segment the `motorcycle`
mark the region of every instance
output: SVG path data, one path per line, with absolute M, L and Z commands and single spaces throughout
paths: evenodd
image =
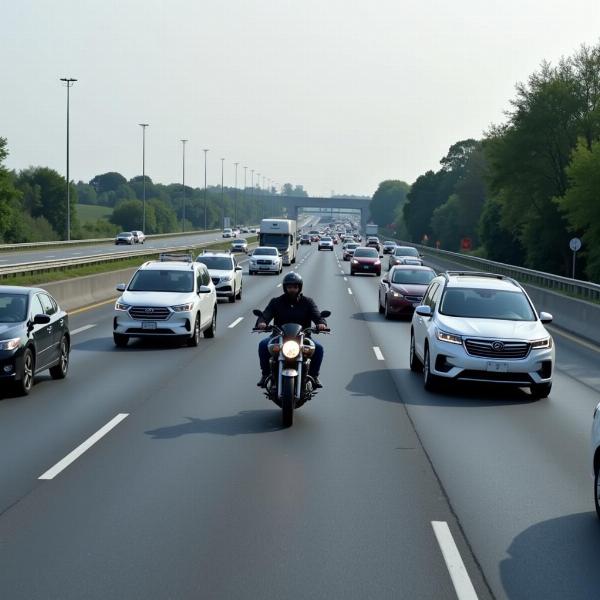
M 303 328 L 300 324 L 288 323 L 280 327 L 273 325 L 264 329 L 252 329 L 257 333 L 268 333 L 272 335 L 268 345 L 270 356 L 270 373 L 265 386 L 265 395 L 278 406 L 282 409 L 282 426 L 287 427 L 293 426 L 294 411 L 313 397 L 317 392 L 313 379 L 308 373 L 311 359 L 315 351 L 315 344 L 308 334 L 316 334 L 329 333 L 330 329 L 320 330 L 311 327 Z M 263 313 L 256 308 L 252 313 L 259 318 L 263 318 Z M 320 314 L 323 319 L 331 315 L 331 311 L 322 311 Z

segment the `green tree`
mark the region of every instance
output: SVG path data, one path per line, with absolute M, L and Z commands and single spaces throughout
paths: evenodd
M 138 200 L 124 200 L 114 209 L 109 221 L 124 230 L 132 230 L 141 229 L 143 217 L 143 203 Z
M 407 195 L 410 190 L 410 186 L 406 182 L 398 180 L 387 180 L 380 183 L 374 194 L 369 207 L 370 215 L 373 221 L 379 225 L 387 227 L 396 220 L 397 211 L 407 202 Z
M 127 179 L 118 172 L 108 172 L 106 173 L 95 176 L 89 183 L 95 190 L 97 194 L 102 194 L 110 192 L 116 192 L 121 185 L 127 185 Z

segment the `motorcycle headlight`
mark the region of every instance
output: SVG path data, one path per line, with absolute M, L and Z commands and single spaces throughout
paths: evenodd
M 548 337 L 543 339 L 533 341 L 531 344 L 531 348 L 534 349 L 547 349 L 552 347 L 552 337 Z
M 14 339 L 2 340 L 0 342 L 0 350 L 14 350 L 16 349 L 20 346 L 21 340 L 20 338 L 12 338 Z
M 189 303 L 173 306 L 171 307 L 174 312 L 189 312 L 193 310 L 194 305 L 193 301 Z
M 128 311 L 130 307 L 130 306 L 118 300 L 115 304 L 115 310 L 120 311 Z
M 299 354 L 300 350 L 300 346 L 295 340 L 289 340 L 283 344 L 282 351 L 286 358 L 291 359 L 296 358 Z
M 438 329 L 437 334 L 438 340 L 447 342 L 455 344 L 462 345 L 462 339 L 460 336 L 452 334 L 439 330 Z

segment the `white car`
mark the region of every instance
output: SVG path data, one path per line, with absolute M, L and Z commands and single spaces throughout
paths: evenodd
M 217 295 L 207 268 L 204 264 L 192 261 L 192 257 L 174 257 L 161 254 L 161 261 L 147 261 L 136 271 L 128 285 L 120 283 L 116 288 L 123 293 L 115 304 L 113 326 L 114 345 L 125 348 L 130 338 L 152 337 L 161 336 L 185 339 L 190 346 L 198 346 L 202 331 L 207 338 L 214 337 L 216 330 L 217 304 Z
M 234 303 L 238 299 L 242 299 L 242 267 L 237 265 L 235 258 L 230 253 L 225 253 L 205 252 L 197 257 L 196 261 L 206 265 L 213 283 L 216 289 L 217 297 L 227 297 L 230 303 Z
M 318 243 L 318 249 L 319 251 L 324 250 L 329 250 L 334 251 L 334 243 L 331 237 L 324 236 L 326 237 L 321 237 Z
M 144 244 L 146 235 L 140 230 L 132 230 L 131 234 L 132 233 L 134 237 L 136 243 L 139 243 Z
M 538 314 L 524 289 L 514 279 L 488 273 L 464 272 L 446 272 L 432 280 L 420 305 L 416 307 L 411 323 L 410 366 L 413 371 L 423 370 L 424 385 L 427 390 L 434 390 L 441 382 L 453 380 L 496 383 L 530 388 L 532 397 L 539 399 L 547 397 L 551 390 L 555 357 L 553 340 L 543 324 L 552 322 L 552 315 L 543 312 Z
M 600 402 L 594 410 L 591 440 L 591 444 L 592 472 L 594 480 L 594 491 L 595 507 L 598 518 L 600 518 Z
M 222 237 L 225 238 L 229 238 L 236 237 L 237 234 L 236 233 L 232 228 L 226 228 L 223 230 Z
M 281 255 L 277 248 L 275 247 L 262 246 L 255 249 L 249 259 L 249 274 L 253 275 L 259 272 L 269 272 L 277 274 L 281 274 L 283 265 Z

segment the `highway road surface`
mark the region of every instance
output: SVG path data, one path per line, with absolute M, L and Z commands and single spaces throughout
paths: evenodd
M 302 245 L 296 267 L 305 280 L 305 293 L 334 314 L 329 319 L 333 334 L 319 338 L 326 348 L 321 393 L 299 410 L 292 429 L 281 429 L 279 410 L 255 386 L 259 373 L 256 349 L 261 336 L 251 333 L 253 308 L 263 308 L 280 291 L 281 276 L 245 276 L 242 302 L 219 304 L 217 338 L 202 340 L 198 349 L 157 342 L 133 342 L 123 350 L 112 345 L 112 303 L 71 314 L 73 345 L 69 375 L 63 382 L 41 375 L 28 398 L 2 397 L 0 410 L 0 599 L 322 598 L 359 599 L 579 599 L 600 597 L 600 528 L 594 512 L 588 449 L 592 412 L 600 397 L 600 349 L 556 333 L 557 365 L 551 398 L 533 402 L 526 391 L 465 385 L 434 395 L 423 390 L 421 377 L 408 369 L 410 322 L 385 320 L 377 311 L 377 278 L 348 275 L 348 265 L 335 253 L 322 253 Z

